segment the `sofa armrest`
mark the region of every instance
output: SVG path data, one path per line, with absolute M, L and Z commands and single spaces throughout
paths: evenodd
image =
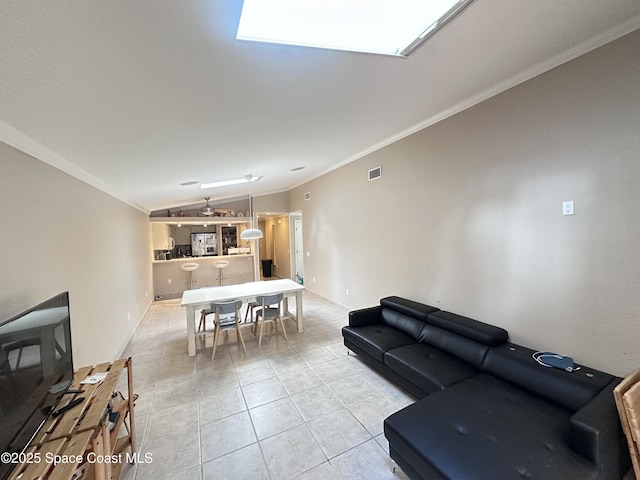
M 353 327 L 357 327 L 367 325 L 371 325 L 380 323 L 380 317 L 382 308 L 380 305 L 372 307 L 351 311 L 349 313 L 349 326 Z
M 621 426 L 613 394 L 614 387 L 621 381 L 616 378 L 595 397 L 572 416 L 570 424 L 568 443 L 573 450 L 595 463 L 601 469 L 601 478 L 605 479 L 612 478 L 620 479 L 630 466 L 625 438 Z

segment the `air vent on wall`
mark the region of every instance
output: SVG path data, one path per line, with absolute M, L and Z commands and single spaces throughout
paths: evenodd
M 368 171 L 368 180 L 370 181 L 379 179 L 382 175 L 382 170 L 381 166 L 379 166 L 375 168 Z
M 311 196 L 310 192 L 306 192 L 304 195 L 304 200 L 306 201 L 310 200 Z

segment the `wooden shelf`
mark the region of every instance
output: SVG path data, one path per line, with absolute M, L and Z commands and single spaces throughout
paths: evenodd
M 251 223 L 251 217 L 237 217 L 215 216 L 199 216 L 197 217 L 149 217 L 150 223 L 155 223 L 170 224 L 174 225 L 178 224 L 187 225 L 201 225 L 206 222 L 209 225 L 216 225 L 220 224 L 225 225 L 230 223 L 234 224 Z
M 70 390 L 84 390 L 83 393 L 65 396 L 63 406 L 77 397 L 85 397 L 84 402 L 57 417 L 50 417 L 27 450 L 34 461 L 17 465 L 8 480 L 70 480 L 82 464 L 86 465 L 86 474 L 81 478 L 103 480 L 118 479 L 123 463 L 128 460 L 135 460 L 135 434 L 132 374 L 132 360 L 129 358 L 78 369 L 74 374 L 74 380 Z M 127 392 L 128 398 L 113 396 L 121 375 L 127 369 Z M 96 373 L 107 373 L 106 378 L 98 384 L 79 384 L 88 376 Z M 108 408 L 111 403 L 112 410 L 120 413 L 113 430 L 109 431 Z M 119 455 L 118 461 L 111 463 L 115 455 L 123 453 L 129 447 L 130 455 Z M 118 436 L 127 421 L 128 432 L 125 436 Z M 56 464 L 51 460 L 55 458 L 65 459 Z M 108 457 L 109 461 L 97 461 Z M 69 461 L 76 458 L 80 461 Z M 95 461 L 87 461 L 91 457 Z

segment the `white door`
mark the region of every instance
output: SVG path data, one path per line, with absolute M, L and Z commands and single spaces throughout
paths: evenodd
M 300 284 L 304 284 L 303 246 L 303 239 L 302 220 L 296 220 L 294 224 L 294 238 L 295 260 L 295 280 Z

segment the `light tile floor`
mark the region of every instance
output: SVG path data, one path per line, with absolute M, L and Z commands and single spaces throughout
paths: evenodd
M 211 360 L 212 334 L 198 338 L 198 355 L 190 358 L 186 353 L 185 312 L 177 300 L 154 302 L 136 330 L 126 353 L 133 358 L 134 390 L 139 396 L 135 409 L 138 451 L 151 462 L 125 466 L 122 478 L 128 480 L 167 479 L 208 480 L 349 479 L 407 479 L 388 456 L 388 444 L 383 434 L 383 419 L 415 400 L 348 352 L 343 344 L 340 330 L 347 322 L 348 310 L 306 290 L 304 294 L 305 331 L 299 335 L 292 320 L 285 320 L 289 342 L 267 325 L 261 348 L 248 325 L 241 330 L 248 350 L 244 355 L 232 330 L 220 340 L 215 360 Z

